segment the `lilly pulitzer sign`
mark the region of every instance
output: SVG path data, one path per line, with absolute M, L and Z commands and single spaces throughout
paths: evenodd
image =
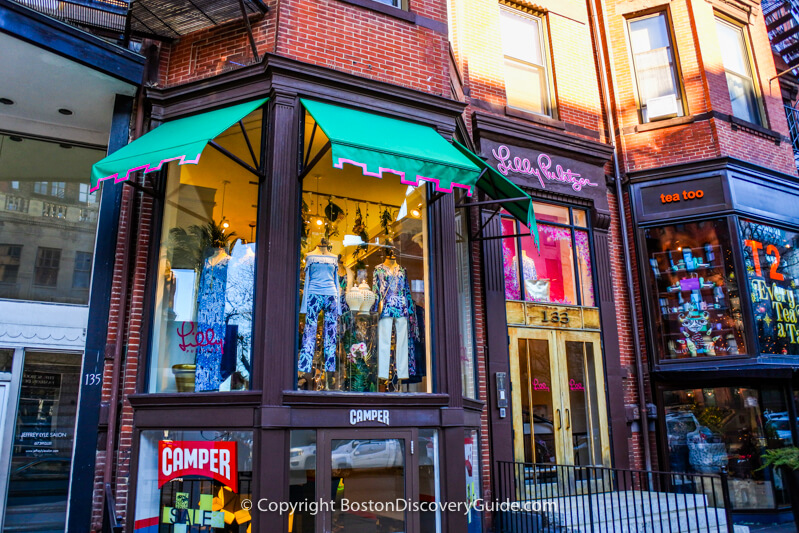
M 535 165 L 528 158 L 512 157 L 508 146 L 502 145 L 496 149 L 492 149 L 492 153 L 497 162 L 497 170 L 506 176 L 511 172 L 519 174 L 523 174 L 537 177 L 542 187 L 546 189 L 545 180 L 557 182 L 568 185 L 576 192 L 580 192 L 585 187 L 596 187 L 598 184 L 569 169 L 565 169 L 560 165 L 553 165 L 552 159 L 548 154 L 542 153 L 538 156 Z

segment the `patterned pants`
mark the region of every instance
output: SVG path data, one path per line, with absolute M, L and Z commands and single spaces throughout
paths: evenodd
M 336 371 L 336 357 L 338 313 L 337 296 L 310 294 L 307 300 L 307 308 L 304 329 L 299 356 L 298 367 L 299 372 L 310 372 L 316 347 L 316 338 L 319 312 L 324 312 L 324 326 L 323 330 L 325 365 L 326 371 Z

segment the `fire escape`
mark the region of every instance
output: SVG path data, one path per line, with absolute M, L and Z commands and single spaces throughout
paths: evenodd
M 796 86 L 796 77 L 799 73 L 799 28 L 799 0 L 763 0 L 762 7 L 769 38 L 773 52 L 782 59 L 784 63 L 778 76 L 788 83 L 788 76 L 794 77 L 792 85 Z M 791 83 L 782 84 L 786 115 L 796 164 L 799 169 L 799 102 L 796 97 L 795 88 L 792 95 L 786 97 L 785 86 Z

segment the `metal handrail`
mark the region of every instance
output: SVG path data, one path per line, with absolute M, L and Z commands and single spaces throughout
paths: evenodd
M 103 517 L 102 526 L 102 533 L 122 533 L 123 527 L 121 523 L 121 517 L 117 515 L 115 507 L 115 500 L 110 484 L 106 483 L 104 493 Z
M 599 533 L 626 533 L 632 531 L 649 531 L 705 533 L 733 533 L 729 491 L 726 468 L 717 467 L 718 474 L 665 472 L 592 466 L 523 463 L 498 461 L 496 465 L 496 494 L 498 498 L 494 519 L 497 533 L 552 533 L 568 531 Z

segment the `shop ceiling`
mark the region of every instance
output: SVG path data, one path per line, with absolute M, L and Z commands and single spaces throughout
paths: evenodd
M 33 44 L 0 32 L 0 72 L 11 73 L 15 75 L 0 77 L 0 98 L 7 99 L 13 103 L 0 104 L 0 132 L 67 141 L 79 144 L 103 147 L 107 144 L 116 93 L 132 97 L 136 87 Z

